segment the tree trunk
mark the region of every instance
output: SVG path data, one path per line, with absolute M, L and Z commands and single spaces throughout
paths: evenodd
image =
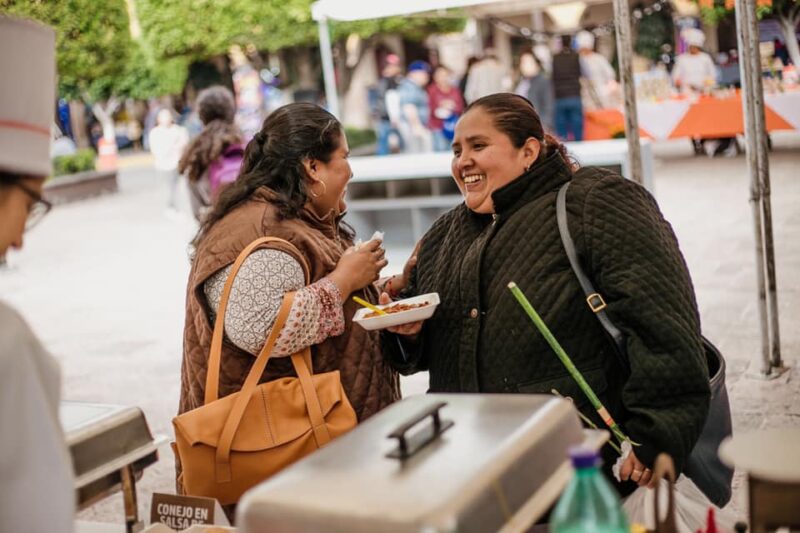
M 797 15 L 793 16 L 788 16 L 781 14 L 778 17 L 788 52 L 791 59 L 796 68 L 800 68 L 800 49 L 795 31 L 798 21 Z
M 114 97 L 110 97 L 105 106 L 104 106 L 99 103 L 92 104 L 92 109 L 93 113 L 100 123 L 102 127 L 104 140 L 109 143 L 115 143 L 115 125 L 113 116 L 119 105 L 119 101 Z
M 85 110 L 85 104 L 81 101 L 70 101 L 69 103 L 72 131 L 75 143 L 78 148 L 88 148 L 90 144 L 87 132 Z

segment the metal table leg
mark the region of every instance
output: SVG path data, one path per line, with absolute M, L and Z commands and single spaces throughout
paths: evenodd
M 143 529 L 143 523 L 138 520 L 138 507 L 137 500 L 135 474 L 133 469 L 133 465 L 128 465 L 120 471 L 126 523 L 126 529 L 127 533 L 137 533 Z

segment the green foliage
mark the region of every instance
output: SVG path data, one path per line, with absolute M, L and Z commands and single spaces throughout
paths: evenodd
M 272 50 L 297 44 L 313 42 L 316 38 L 316 25 L 311 18 L 310 0 L 172 0 L 137 0 L 137 10 L 140 21 L 150 43 L 158 56 L 163 57 L 186 56 L 195 59 L 201 59 L 227 52 L 232 44 L 252 44 L 259 49 Z
M 376 142 L 376 135 L 374 129 L 363 129 L 346 126 L 345 129 L 345 134 L 347 138 L 349 148 L 352 150 L 361 146 L 371 144 Z
M 187 56 L 192 59 L 202 59 L 227 52 L 232 44 L 253 45 L 258 49 L 272 51 L 291 46 L 314 45 L 318 42 L 318 25 L 311 17 L 311 0 L 171 0 L 137 0 L 137 14 L 157 57 Z M 431 33 L 457 31 L 462 29 L 465 21 L 461 18 L 438 19 L 395 17 L 391 18 L 352 22 L 331 22 L 331 30 L 333 39 L 342 39 L 353 33 L 365 38 L 378 33 L 399 33 L 412 40 L 421 40 Z
M 671 15 L 663 10 L 659 11 L 655 11 L 649 15 L 645 15 L 641 20 L 638 26 L 638 35 L 635 46 L 636 53 L 653 61 L 657 61 L 661 54 L 661 45 L 666 44 L 674 45 L 673 41 L 674 27 Z
M 466 20 L 465 18 L 390 17 L 390 18 L 379 19 L 342 23 L 332 23 L 331 28 L 334 39 L 344 38 L 353 33 L 365 38 L 381 33 L 388 34 L 394 33 L 399 34 L 412 41 L 422 41 L 431 34 L 442 33 L 459 32 L 463 30 Z
M 772 15 L 789 17 L 800 8 L 800 0 L 772 0 L 771 5 L 761 1 L 756 1 L 756 14 L 759 19 Z M 726 7 L 727 2 L 724 0 L 713 0 L 710 6 L 708 1 L 693 0 L 700 6 L 701 15 L 705 23 L 712 25 L 717 25 L 722 20 L 733 15 L 733 9 Z
M 74 154 L 55 157 L 53 160 L 53 175 L 58 176 L 67 175 L 90 170 L 94 170 L 95 166 L 95 152 L 90 148 L 79 150 Z
M 124 0 L 0 0 L 0 12 L 34 19 L 54 27 L 57 37 L 57 61 L 60 94 L 73 99 L 87 93 L 92 100 L 106 98 L 115 90 L 115 82 L 123 74 L 131 45 L 128 17 Z
M 134 47 L 124 73 L 117 82 L 118 93 L 140 100 L 163 95 L 180 93 L 183 89 L 188 75 L 189 61 L 187 57 L 179 57 L 156 60 L 142 43 L 137 43 Z

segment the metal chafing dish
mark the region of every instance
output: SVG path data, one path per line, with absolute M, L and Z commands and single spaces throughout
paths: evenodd
M 143 412 L 139 408 L 114 405 L 64 401 L 60 404 L 60 418 L 73 464 L 78 506 L 83 509 L 119 490 L 123 492 L 127 529 L 131 532 L 138 523 L 138 515 L 135 482 L 140 479 L 144 469 L 158 460 L 158 447 L 167 441 L 166 436 L 152 436 Z
M 243 533 L 275 531 L 342 533 L 392 532 L 397 533 L 439 532 L 482 533 L 488 531 L 516 532 L 527 530 L 555 502 L 572 474 L 567 452 L 568 447 L 579 443 L 598 450 L 609 436 L 605 431 L 583 430 L 573 403 L 551 396 L 514 394 L 430 394 L 409 397 L 383 410 L 348 433 L 245 493 L 237 511 L 237 525 Z

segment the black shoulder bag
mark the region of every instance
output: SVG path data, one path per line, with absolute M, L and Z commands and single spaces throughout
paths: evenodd
M 731 484 L 734 471 L 721 463 L 717 454 L 721 441 L 732 434 L 732 427 L 730 405 L 725 383 L 725 362 L 719 350 L 706 338 L 702 336 L 702 344 L 706 357 L 709 371 L 711 396 L 709 413 L 699 438 L 686 463 L 684 472 L 715 505 L 722 507 L 731 499 Z M 576 249 L 567 224 L 566 194 L 570 181 L 559 189 L 556 202 L 558 227 L 562 242 L 572 268 L 585 294 L 588 305 L 612 340 L 617 354 L 624 368 L 630 373 L 630 363 L 627 353 L 625 336 L 613 323 L 605 311 L 606 304 L 580 265 Z

